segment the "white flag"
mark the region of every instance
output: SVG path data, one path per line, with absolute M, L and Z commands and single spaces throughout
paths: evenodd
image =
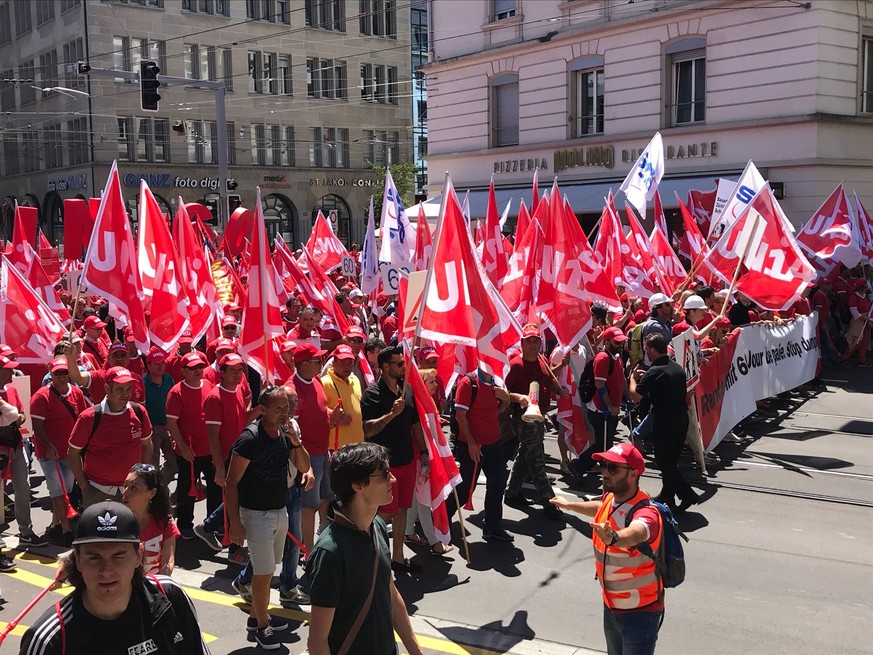
M 361 254 L 361 280 L 360 287 L 362 292 L 367 295 L 373 293 L 378 290 L 379 274 L 379 265 L 376 254 L 376 245 L 373 206 L 373 199 L 371 195 L 367 228 L 364 240 L 363 248 Z
M 379 261 L 390 263 L 396 265 L 407 264 L 412 260 L 414 249 L 414 234 L 389 169 L 386 169 L 386 174 L 383 197 L 380 223 L 382 240 Z
M 720 213 L 714 212 L 711 222 L 709 240 L 717 240 L 735 222 L 758 192 L 763 188 L 765 181 L 752 161 L 750 159 L 747 165 Z
M 636 208 L 643 217 L 646 211 L 646 202 L 652 199 L 664 172 L 664 155 L 661 134 L 657 132 L 640 156 L 620 187 L 620 191 L 624 192 L 628 202 Z

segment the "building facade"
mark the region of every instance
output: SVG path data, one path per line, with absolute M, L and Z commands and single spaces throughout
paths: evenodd
M 616 190 L 653 134 L 662 132 L 667 166 L 660 193 L 666 207 L 677 207 L 676 194 L 684 200 L 689 189 L 712 190 L 715 178 L 737 178 L 750 158 L 783 195 L 782 206 L 795 225 L 806 221 L 840 180 L 873 205 L 873 1 L 778 0 L 764 4 L 742 0 L 476 0 L 440 0 L 431 4 L 431 64 L 426 68 L 429 82 L 428 161 L 431 170 L 449 170 L 459 193 L 471 188 L 471 214 L 484 216 L 485 190 L 493 174 L 500 206 L 512 196 L 514 216 L 521 198 L 529 204 L 532 171 L 538 168 L 541 189 L 556 177 L 582 222 L 590 227 L 597 220 L 609 189 Z
M 96 69 L 138 71 L 140 60 L 155 60 L 163 75 L 225 82 L 229 172 L 237 186 L 230 192 L 231 204 L 254 208 L 256 186 L 260 186 L 269 235 L 281 234 L 296 247 L 307 239 L 318 211 L 336 212 L 338 235 L 349 244 L 363 239 L 369 195 L 381 189 L 382 181 L 369 165 L 413 160 L 409 5 L 391 0 L 0 0 L 0 219 L 0 237 L 9 238 L 13 202 L 39 207 L 41 227 L 56 244 L 61 240 L 64 198 L 99 196 L 113 161 L 118 160 L 122 184 L 134 221 L 141 178 L 145 178 L 165 211 L 174 213 L 178 199 L 212 205 L 218 200 L 217 130 L 214 92 L 182 86 L 161 86 L 158 112 L 142 111 L 139 84 L 97 73 Z M 90 75 L 78 74 L 78 61 L 95 69 Z

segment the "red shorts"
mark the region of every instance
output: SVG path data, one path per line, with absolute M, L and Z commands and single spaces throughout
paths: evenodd
M 407 509 L 411 508 L 415 489 L 417 470 L 417 462 L 414 460 L 408 464 L 397 467 L 391 467 L 390 472 L 397 479 L 392 488 L 393 499 L 390 503 L 379 508 L 381 512 L 388 515 L 396 513 L 400 509 Z

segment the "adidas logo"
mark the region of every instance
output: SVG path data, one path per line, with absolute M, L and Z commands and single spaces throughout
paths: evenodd
M 177 632 L 174 637 L 174 644 L 183 641 L 183 635 L 179 632 Z
M 103 516 L 97 515 L 98 524 L 97 531 L 115 531 L 119 528 L 115 525 L 118 517 L 111 515 L 108 510 Z

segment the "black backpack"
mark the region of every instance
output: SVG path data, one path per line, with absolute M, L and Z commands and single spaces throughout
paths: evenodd
M 592 401 L 596 392 L 596 388 L 593 367 L 595 357 L 587 362 L 580 378 L 578 386 L 580 398 L 584 405 Z M 614 359 L 610 354 L 609 359 L 609 368 L 608 375 L 611 376 L 614 369 Z
M 449 395 L 447 405 L 450 433 L 456 437 L 459 433 L 459 428 L 455 413 L 455 398 L 457 387 L 457 382 Z M 468 373 L 465 377 L 469 378 L 472 386 L 470 405 L 475 401 L 478 389 L 478 382 L 476 373 Z
M 664 504 L 648 499 L 644 499 L 633 506 L 628 513 L 625 522 L 625 528 L 629 525 L 637 510 L 646 506 L 653 506 L 658 510 L 661 517 L 662 531 L 661 540 L 657 552 L 653 552 L 651 546 L 645 542 L 638 544 L 635 548 L 643 554 L 654 561 L 657 574 L 661 581 L 664 588 L 673 588 L 678 586 L 685 580 L 685 561 L 682 540 L 688 543 L 688 538 L 681 530 L 669 507 Z

